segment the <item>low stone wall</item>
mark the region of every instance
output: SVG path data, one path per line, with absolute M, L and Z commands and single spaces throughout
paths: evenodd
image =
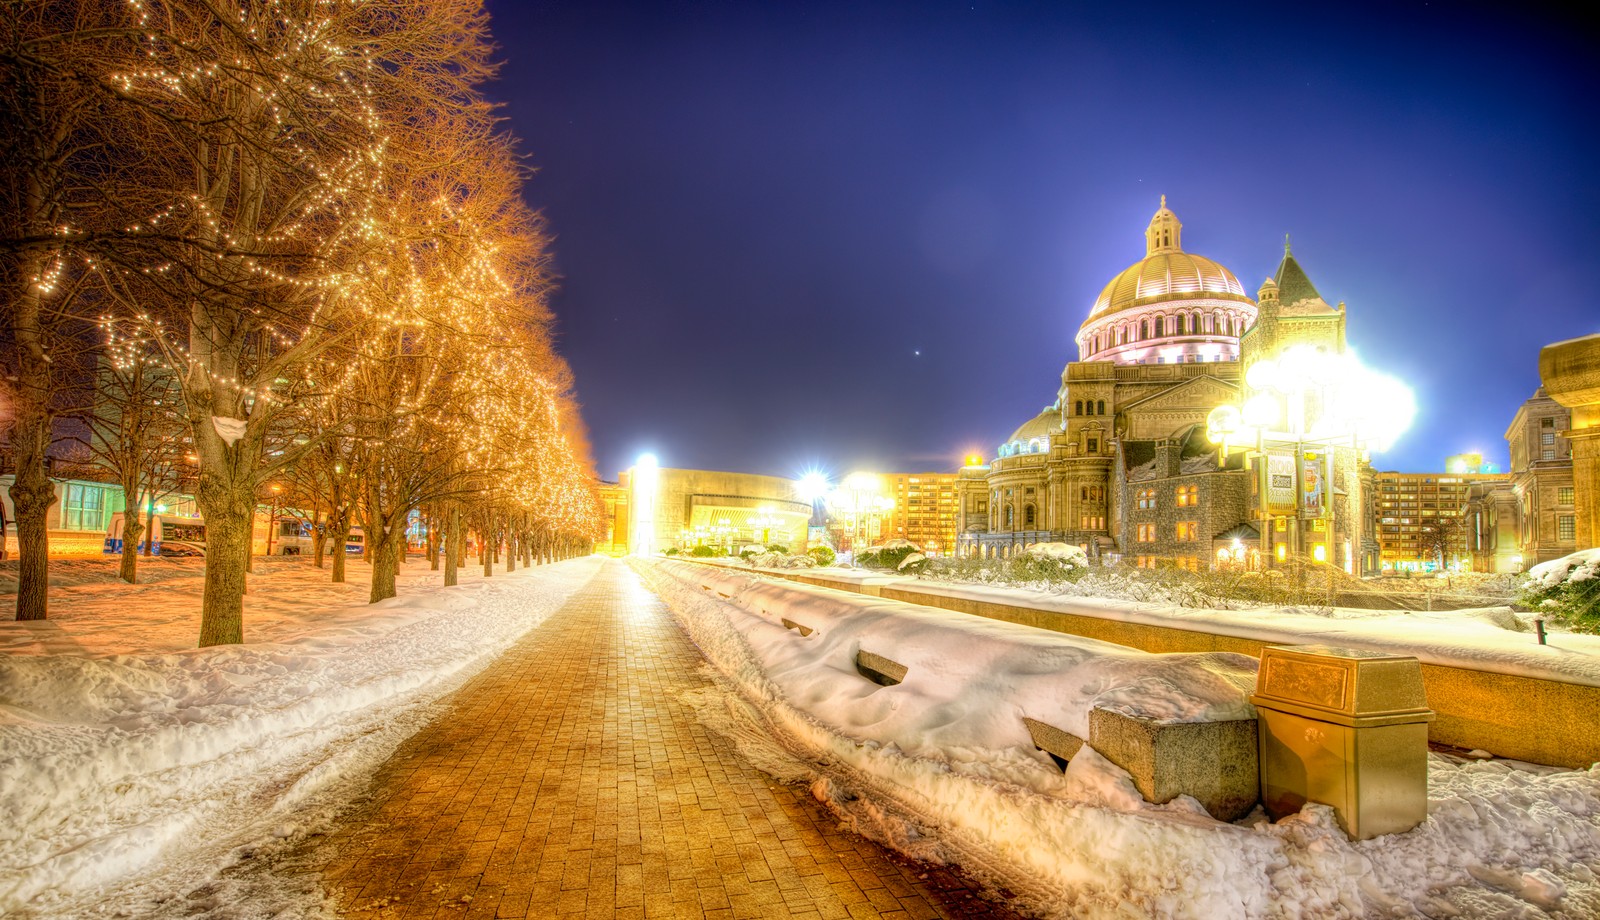
M 1438 715 L 1429 728 L 1430 741 L 1541 764 L 1583 768 L 1600 761 L 1600 688 L 1548 679 L 1527 677 L 1424 662 L 1421 668 L 1429 704 Z M 1258 657 L 1268 642 L 1223 634 L 1142 624 L 917 591 L 914 582 L 903 579 L 832 578 L 817 570 L 767 571 L 760 573 L 815 585 L 961 612 L 1111 642 L 1156 653 L 1226 651 Z

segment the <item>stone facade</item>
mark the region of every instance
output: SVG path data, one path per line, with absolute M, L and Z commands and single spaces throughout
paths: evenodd
M 1510 472 L 1519 512 L 1521 564 L 1524 568 L 1568 554 L 1577 549 L 1575 489 L 1572 446 L 1565 434 L 1571 426 L 1571 411 L 1550 398 L 1541 387 L 1516 413 L 1505 434 L 1510 452 Z

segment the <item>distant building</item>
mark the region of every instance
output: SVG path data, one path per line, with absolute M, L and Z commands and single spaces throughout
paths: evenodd
M 886 537 L 911 541 L 929 555 L 953 555 L 956 547 L 957 515 L 959 506 L 958 473 L 885 473 L 888 496 L 893 500 Z
M 1572 447 L 1564 433 L 1571 428 L 1571 411 L 1546 395 L 1542 387 L 1517 410 L 1505 434 L 1510 450 L 1510 470 L 1520 515 L 1522 564 L 1526 567 L 1571 553 L 1576 550 L 1576 511 Z
M 732 554 L 749 544 L 779 544 L 794 552 L 804 551 L 812 506 L 798 496 L 796 481 L 777 477 L 742 473 L 665 468 L 643 461 L 621 475 L 607 502 L 611 517 L 609 550 L 640 555 L 655 555 L 673 547 L 685 551 L 704 544 Z
M 1376 532 L 1380 548 L 1380 564 L 1383 571 L 1496 570 L 1479 558 L 1482 542 L 1478 535 L 1481 520 L 1473 514 L 1474 486 L 1482 486 L 1477 495 L 1486 497 L 1496 485 L 1510 490 L 1510 474 L 1405 473 L 1382 471 L 1375 475 Z

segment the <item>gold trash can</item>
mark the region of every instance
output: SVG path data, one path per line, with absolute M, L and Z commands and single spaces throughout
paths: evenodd
M 1298 812 L 1308 800 L 1331 806 L 1350 838 L 1358 840 L 1411 830 L 1427 817 L 1427 725 L 1435 716 L 1426 703 L 1419 662 L 1415 657 L 1318 645 L 1266 647 L 1263 651 L 1255 694 L 1249 698 L 1259 712 L 1260 774 L 1263 804 L 1274 820 Z

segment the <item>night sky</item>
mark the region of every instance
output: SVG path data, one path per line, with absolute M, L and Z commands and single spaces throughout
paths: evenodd
M 1349 341 L 1367 363 L 1409 382 L 1420 406 L 1412 431 L 1374 462 L 1380 469 L 1439 470 L 1445 455 L 1476 447 L 1504 465 L 1506 425 L 1536 386 L 1540 345 L 1599 331 L 1596 34 L 1535 6 L 1281 4 L 1222 12 L 1213 4 L 692 3 L 655 6 L 491 1 L 504 72 L 492 90 L 536 171 L 525 192 L 553 231 L 560 347 L 572 364 L 601 475 L 609 480 L 647 449 L 668 466 L 795 475 L 814 464 L 832 472 L 950 470 L 973 448 L 988 457 L 1012 429 L 1052 402 L 1077 329 L 1105 282 L 1144 255 L 1143 230 L 1163 193 L 1184 224 L 1183 247 L 1229 266 L 1252 294 L 1279 262 L 1284 237 L 1328 302 L 1347 301 Z

